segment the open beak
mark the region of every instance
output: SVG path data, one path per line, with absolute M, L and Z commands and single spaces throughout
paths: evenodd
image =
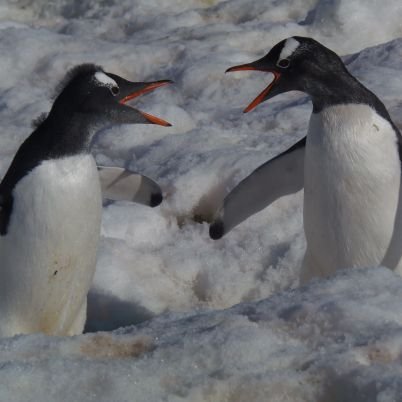
M 119 100 L 119 103 L 125 105 L 129 101 L 142 95 L 152 91 L 160 87 L 165 86 L 173 82 L 170 80 L 163 80 L 159 81 L 145 83 L 137 83 L 135 91 L 123 95 L 122 99 Z M 173 126 L 170 123 L 162 119 L 147 113 L 140 111 L 138 111 L 143 117 L 151 123 L 167 127 Z
M 271 92 L 277 83 L 280 78 L 281 74 L 275 70 L 263 68 L 258 66 L 258 61 L 251 63 L 232 67 L 226 70 L 226 72 L 242 71 L 246 71 L 250 70 L 268 72 L 273 73 L 274 77 L 273 81 L 248 105 L 243 112 L 246 113 L 254 109 L 258 105 L 269 98 L 274 96 L 275 94 L 271 93 Z

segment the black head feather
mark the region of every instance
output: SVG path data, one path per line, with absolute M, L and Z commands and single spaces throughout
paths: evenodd
M 61 93 L 75 78 L 81 74 L 91 73 L 95 73 L 98 71 L 103 71 L 103 68 L 101 66 L 90 63 L 86 63 L 84 64 L 78 65 L 71 68 L 65 75 L 61 81 L 57 84 L 51 97 L 52 100 L 56 99 Z M 49 114 L 48 112 L 43 112 L 31 122 L 31 128 L 36 129 L 45 121 Z
M 37 129 L 46 119 L 48 115 L 48 113 L 47 112 L 43 112 L 32 121 L 31 126 L 33 129 Z
M 78 76 L 82 74 L 89 74 L 93 73 L 94 74 L 99 71 L 103 71 L 102 67 L 98 65 L 90 63 L 86 63 L 75 66 L 69 70 L 61 81 L 56 85 L 52 99 L 57 98 L 66 87 Z

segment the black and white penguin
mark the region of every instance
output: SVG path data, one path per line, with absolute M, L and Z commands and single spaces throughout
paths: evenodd
M 125 104 L 129 100 L 169 83 L 171 81 L 143 82 L 130 82 L 95 65 L 85 63 L 71 70 L 59 87 L 59 93 L 49 113 L 20 147 L 0 185 L 0 336 L 11 336 L 17 334 L 39 332 L 54 335 L 72 335 L 82 333 L 86 317 L 86 300 L 95 269 L 96 255 L 100 233 L 102 199 L 100 182 L 96 164 L 88 148 L 95 132 L 106 125 L 117 124 L 146 124 L 150 123 L 169 126 L 166 121 L 133 108 Z
M 331 275 L 336 269 L 383 265 L 402 274 L 402 203 L 400 193 L 401 185 L 401 135 L 382 102 L 349 73 L 341 59 L 335 53 L 311 38 L 293 37 L 277 43 L 266 56 L 252 63 L 232 67 L 226 71 L 257 70 L 273 74 L 273 81 L 244 111 L 250 111 L 262 102 L 282 93 L 294 90 L 302 91 L 310 95 L 313 105 L 307 136 L 279 155 L 258 168 L 235 187 L 226 198 L 210 229 L 210 236 L 217 240 L 246 218 L 264 208 L 283 195 L 293 193 L 304 187 L 304 227 L 307 243 L 300 279 L 302 284 L 313 277 Z

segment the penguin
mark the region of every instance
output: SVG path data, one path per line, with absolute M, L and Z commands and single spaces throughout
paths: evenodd
M 40 332 L 50 335 L 74 335 L 82 333 L 86 318 L 87 296 L 95 270 L 96 256 L 100 234 L 102 201 L 100 180 L 96 163 L 90 152 L 91 139 L 98 130 L 106 126 L 116 124 L 157 124 L 163 126 L 171 126 L 168 122 L 127 105 L 127 101 L 172 82 L 167 80 L 152 82 L 130 82 L 93 64 L 82 64 L 69 71 L 57 90 L 58 94 L 48 115 L 40 121 L 30 136 L 22 143 L 0 185 L 0 336 L 5 337 L 14 335 Z
M 250 63 L 230 68 L 226 72 L 250 70 L 267 72 L 273 75 L 273 81 L 247 107 L 243 112 L 249 112 L 261 103 L 278 95 L 293 90 L 301 91 L 309 95 L 313 105 L 307 135 L 284 152 L 256 169 L 227 195 L 210 228 L 210 236 L 214 239 L 220 238 L 241 222 L 282 196 L 296 192 L 304 188 L 304 203 L 303 207 L 304 229 L 307 245 L 300 273 L 300 283 L 303 284 L 316 277 L 328 277 L 339 269 L 383 265 L 402 275 L 401 255 L 402 251 L 401 152 L 402 137 L 384 105 L 377 96 L 350 74 L 339 56 L 312 38 L 296 36 L 280 41 L 262 58 Z

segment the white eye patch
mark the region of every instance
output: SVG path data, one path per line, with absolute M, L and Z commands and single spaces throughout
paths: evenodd
M 287 39 L 281 52 L 278 59 L 278 62 L 284 59 L 289 59 L 289 58 L 299 46 L 300 44 L 297 40 L 293 38 L 288 38 L 290 39 Z
M 110 77 L 104 73 L 99 71 L 94 74 L 94 78 L 101 86 L 105 86 L 110 88 L 115 87 L 119 88 L 118 87 L 117 83 Z

